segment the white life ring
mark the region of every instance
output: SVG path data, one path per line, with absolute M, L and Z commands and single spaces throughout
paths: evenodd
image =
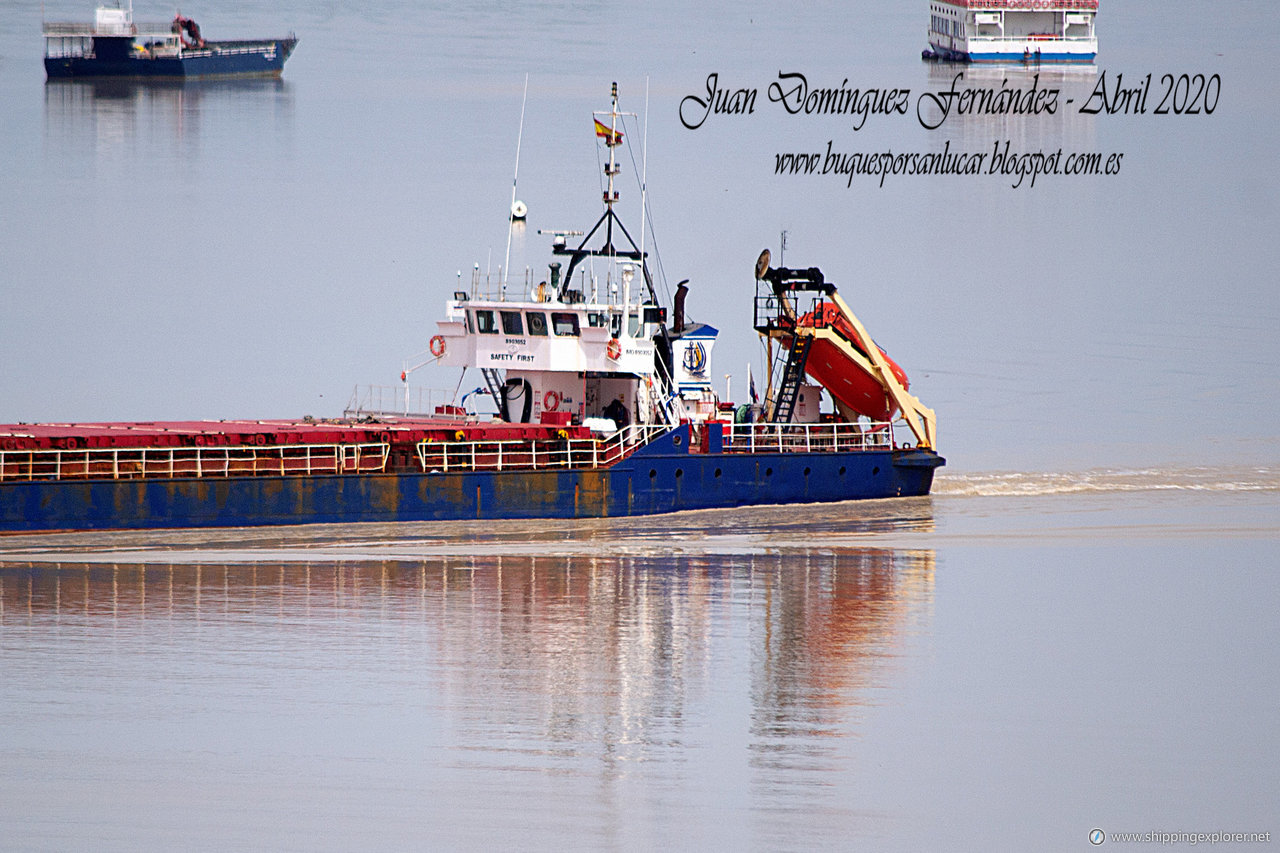
M 446 351 L 446 341 L 444 337 L 440 335 L 435 335 L 430 340 L 429 348 L 432 355 L 439 359 Z
M 543 410 L 553 412 L 558 410 L 562 400 L 562 396 L 558 391 L 550 390 L 545 393 L 543 401 Z

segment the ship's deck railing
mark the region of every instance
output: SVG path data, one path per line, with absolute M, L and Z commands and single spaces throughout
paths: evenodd
M 439 419 L 463 420 L 468 417 L 464 407 L 459 404 L 456 392 L 447 389 L 378 385 L 359 385 L 354 388 L 344 410 L 344 417 L 355 418 L 366 416 L 391 417 L 409 417 Z M 487 395 L 481 394 L 478 401 L 493 399 Z
M 417 443 L 417 455 L 423 471 L 433 473 L 488 470 L 498 471 L 608 468 L 671 429 L 665 425 L 631 425 L 603 438 L 546 440 L 463 441 L 443 442 L 425 440 Z
M 251 43 L 240 42 L 226 45 L 216 45 L 211 41 L 206 48 L 184 48 L 181 52 L 181 56 L 185 58 L 199 58 L 217 55 L 221 56 L 255 54 L 267 52 L 274 50 L 274 39 L 265 39 L 259 42 Z
M 953 5 L 958 5 L 972 9 L 992 8 L 1018 10 L 1053 11 L 1078 10 L 1096 11 L 1098 7 L 1098 0 L 947 0 Z
M 99 31 L 93 22 L 45 21 L 42 27 L 45 38 L 79 37 L 90 38 L 95 36 L 149 38 L 170 36 L 173 31 L 173 22 L 134 22 L 127 32 L 106 30 Z
M 891 423 L 877 422 L 866 425 L 844 422 L 840 423 L 737 423 L 724 425 L 723 446 L 724 453 L 767 453 L 844 452 L 891 449 L 894 445 Z
M 104 479 L 213 478 L 248 476 L 376 473 L 385 471 L 390 447 L 384 443 L 355 444 L 296 444 L 273 446 L 244 445 L 213 447 L 46 449 L 28 450 L 0 450 L 0 481 L 30 481 Z
M 1079 42 L 1087 43 L 1097 41 L 1093 35 L 1064 35 L 1058 34 L 1036 33 L 1037 34 L 1013 35 L 998 36 L 994 35 L 970 34 L 968 38 L 969 44 L 1021 44 L 1030 41 Z

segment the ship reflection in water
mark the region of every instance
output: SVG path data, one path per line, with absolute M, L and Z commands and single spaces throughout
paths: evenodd
M 78 158 L 98 166 L 116 162 L 136 170 L 135 157 L 149 163 L 149 180 L 182 169 L 183 159 L 209 145 L 215 150 L 235 144 L 234 130 L 242 126 L 253 127 L 259 146 L 269 137 L 293 134 L 294 102 L 292 84 L 279 78 L 143 81 L 107 78 L 98 80 L 57 80 L 44 86 L 44 114 L 46 149 L 51 159 L 63 164 Z
M 193 559 L 170 540 L 147 563 L 81 562 L 15 564 L 14 544 L 0 573 L 0 635 L 10 698 L 2 715 L 22 764 L 39 756 L 39 778 L 53 789 L 94 765 L 112 779 L 121 760 L 209 781 L 249 764 L 263 786 L 285 774 L 293 796 L 319 809 L 339 791 L 346 808 L 366 811 L 348 829 L 363 832 L 362 820 L 420 822 L 422 813 L 388 816 L 398 796 L 434 799 L 430 809 L 470 810 L 485 826 L 452 825 L 444 840 L 465 845 L 479 838 L 520 837 L 522 822 L 550 810 L 575 809 L 578 841 L 592 847 L 615 844 L 633 821 L 652 829 L 653 809 L 665 809 L 675 830 L 705 825 L 703 808 L 739 809 L 759 824 L 742 837 L 784 841 L 820 809 L 854 819 L 847 796 L 852 750 L 874 696 L 893 683 L 904 644 L 927 632 L 933 597 L 934 553 L 848 547 L 793 549 L 731 553 L 727 538 L 683 554 L 655 553 L 654 531 L 691 521 L 641 523 L 618 539 L 621 556 L 602 557 L 590 530 L 545 537 L 591 553 L 400 557 L 395 559 L 242 561 Z M 236 799 L 212 797 L 197 806 L 211 822 L 236 809 Z M 838 819 L 807 830 L 836 837 L 850 829 Z M 76 698 L 36 711 L 50 691 Z M 109 741 L 120 736 L 136 747 L 125 757 Z M 93 707 L 93 736 L 82 728 L 86 706 Z M 32 805 L 55 818 L 55 804 Z M 224 790 L 228 778 L 200 783 Z

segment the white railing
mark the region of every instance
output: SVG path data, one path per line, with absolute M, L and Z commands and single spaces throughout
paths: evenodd
M 533 273 L 531 268 L 527 267 L 522 272 L 516 271 L 516 275 L 504 275 L 503 269 L 499 267 L 496 272 L 488 271 L 481 273 L 478 268 L 473 268 L 469 289 L 467 290 L 468 298 L 489 301 L 505 301 L 526 302 L 534 299 Z M 459 293 L 463 289 L 458 287 Z
M 976 34 L 968 36 L 969 46 L 993 44 L 993 45 L 1016 44 L 1021 45 L 1025 43 L 1042 41 L 1051 42 L 1076 42 L 1087 43 L 1095 40 L 1094 36 L 1090 35 L 1033 34 L 1023 35 L 1007 35 L 1001 36 Z
M 185 58 L 199 58 L 217 55 L 222 56 L 266 53 L 275 51 L 275 41 L 267 41 L 259 44 L 229 47 L 217 46 L 212 43 L 206 48 L 184 48 L 181 52 L 181 56 Z
M 438 472 L 492 470 L 496 471 L 601 468 L 608 467 L 624 459 L 637 449 L 669 431 L 670 427 L 663 425 L 631 425 L 604 438 L 547 440 L 467 441 L 443 442 L 424 440 L 417 444 L 418 460 L 424 472 Z
M 1098 0 L 966 0 L 965 4 L 966 8 L 994 8 L 1018 10 L 1054 11 L 1073 10 L 1083 10 L 1096 11 L 1098 7 Z
M 851 423 L 749 423 L 724 425 L 723 452 L 728 453 L 779 453 L 842 452 L 891 449 L 894 445 L 891 423 L 877 422 L 866 425 Z
M 391 446 L 386 442 L 350 444 L 241 445 L 209 447 L 0 450 L 0 482 L 103 479 L 110 480 L 379 473 L 386 471 Z M 419 441 L 415 449 L 423 472 L 541 470 L 607 468 L 671 430 L 667 425 L 631 425 L 603 438 L 563 438 L 548 440 Z M 848 423 L 795 424 L 723 424 L 723 452 L 735 454 L 841 452 L 890 449 L 899 446 L 893 439 L 891 423 L 863 425 Z
M 390 447 L 385 443 L 356 444 L 296 444 L 273 446 L 242 445 L 213 447 L 135 448 L 93 448 L 70 450 L 0 450 L 0 481 L 185 478 L 292 475 L 376 473 L 385 471 Z
M 358 418 L 369 415 L 391 417 L 441 418 L 462 420 L 467 417 L 461 406 L 456 405 L 454 392 L 446 390 L 416 387 L 407 389 L 403 386 L 380 386 L 370 385 L 355 387 L 344 412 L 344 418 Z M 490 399 L 486 393 L 483 399 Z
M 87 22 L 45 21 L 42 26 L 44 37 L 91 37 L 96 35 L 111 36 L 131 36 L 142 38 L 166 37 L 172 34 L 172 22 L 146 22 L 134 23 L 128 27 L 128 32 L 99 31 L 95 23 Z

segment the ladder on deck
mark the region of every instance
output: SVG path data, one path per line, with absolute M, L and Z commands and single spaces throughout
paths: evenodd
M 499 417 L 505 417 L 505 399 L 502 381 L 496 368 L 482 368 L 481 371 L 484 377 L 487 388 L 491 396 L 498 411 Z
M 800 386 L 803 380 L 806 362 L 813 339 L 811 335 L 797 334 L 793 336 L 787 360 L 777 392 L 772 419 L 774 423 L 789 423 L 792 418 Z

